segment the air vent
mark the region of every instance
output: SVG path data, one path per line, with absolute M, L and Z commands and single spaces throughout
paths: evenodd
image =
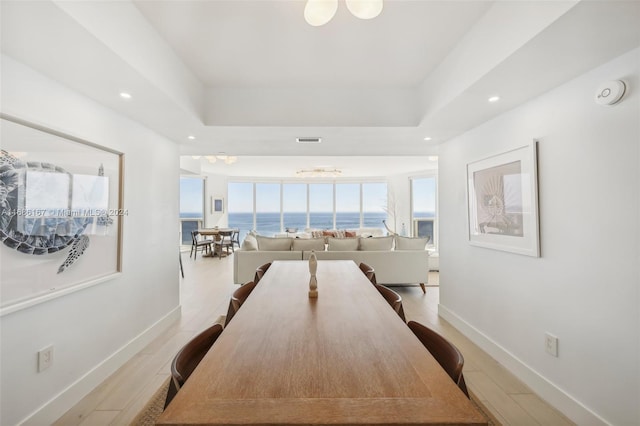
M 299 143 L 321 143 L 322 139 L 319 137 L 299 137 L 295 140 Z

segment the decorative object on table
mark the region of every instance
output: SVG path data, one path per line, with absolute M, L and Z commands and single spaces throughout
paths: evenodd
M 0 275 L 0 291 L 3 295 L 1 309 L 4 314 L 53 297 L 76 286 L 85 286 L 100 282 L 120 271 L 121 223 L 119 216 L 126 214 L 122 207 L 121 175 L 123 154 L 98 147 L 92 143 L 1 114 L 3 148 L 0 154 L 0 239 L 9 250 L 3 251 L 3 265 Z M 34 260 L 26 255 L 38 255 L 38 260 Z
M 312 251 L 309 258 L 309 269 L 310 273 L 309 292 L 309 298 L 318 298 L 317 283 L 316 273 L 317 271 L 317 258 L 315 252 L 316 251 Z
M 467 165 L 469 237 L 470 244 L 500 250 L 536 257 L 539 257 L 537 171 L 536 141 L 529 144 Z

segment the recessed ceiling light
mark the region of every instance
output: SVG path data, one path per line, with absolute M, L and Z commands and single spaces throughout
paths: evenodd
M 429 141 L 433 139 L 430 137 L 425 137 L 424 139 L 425 141 Z
M 494 103 L 492 102 L 496 102 L 501 99 L 500 98 L 499 96 L 493 96 L 489 98 L 488 97 L 488 101 Z
M 120 97 L 124 99 L 132 99 L 132 95 L 126 92 L 120 92 Z
M 194 137 L 196 136 L 191 135 L 190 136 L 189 134 L 188 139 L 193 140 L 197 139 Z

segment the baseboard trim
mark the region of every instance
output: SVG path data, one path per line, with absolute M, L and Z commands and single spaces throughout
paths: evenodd
M 517 357 L 470 324 L 454 312 L 443 305 L 439 303 L 438 308 L 439 315 L 450 323 L 474 343 L 500 363 L 519 379 L 533 390 L 537 395 L 577 424 L 584 425 L 609 425 L 611 424 L 543 376 L 530 367 Z
M 181 306 L 179 305 L 162 318 L 128 342 L 121 348 L 50 400 L 20 422 L 19 425 L 32 426 L 47 424 L 52 424 L 125 363 L 178 320 L 181 315 Z

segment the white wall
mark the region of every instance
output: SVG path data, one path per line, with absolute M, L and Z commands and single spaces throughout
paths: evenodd
M 2 56 L 2 112 L 123 152 L 125 156 L 124 177 L 124 207 L 129 211 L 124 218 L 122 275 L 114 279 L 1 317 L 1 361 L 0 369 L 2 392 L 0 425 L 13 425 L 28 418 L 30 424 L 49 424 L 74 404 L 94 386 L 103 380 L 179 314 L 179 292 L 177 246 L 179 153 L 177 145 L 122 116 L 48 79 L 8 57 Z M 54 359 L 52 367 L 40 373 L 36 371 L 37 350 L 54 344 Z
M 441 146 L 439 167 L 440 189 L 439 195 L 441 272 L 440 313 L 506 365 L 535 390 L 579 424 L 596 424 L 603 422 L 619 425 L 640 425 L 640 348 L 639 294 L 640 280 L 640 171 L 640 121 L 639 66 L 640 50 L 636 49 Z M 468 244 L 466 204 L 466 164 L 529 142 L 538 138 L 540 235 L 542 258 L 534 258 L 472 246 Z M 623 79 L 630 91 L 619 105 L 608 107 L 596 105 L 593 100 L 596 88 L 602 81 Z M 549 332 L 559 337 L 559 358 L 544 353 L 544 332 Z

